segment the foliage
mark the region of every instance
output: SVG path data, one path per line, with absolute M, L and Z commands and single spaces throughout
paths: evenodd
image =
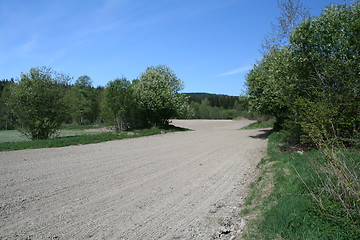
M 239 116 L 240 116 L 240 114 L 237 110 L 233 109 L 225 109 L 221 107 L 214 107 L 210 106 L 209 101 L 206 97 L 205 99 L 203 99 L 201 103 L 195 102 L 191 102 L 190 105 L 193 110 L 194 110 L 194 115 L 191 117 L 194 119 L 234 119 Z
M 16 117 L 20 127 L 20 130 L 32 139 L 46 139 L 57 131 L 65 120 L 68 111 L 66 103 L 64 99 L 65 86 L 67 85 L 70 79 L 68 76 L 55 72 L 49 68 L 41 67 L 43 68 L 32 68 L 28 74 L 22 74 L 19 83 L 13 86 L 8 100 L 8 105 L 13 113 Z
M 292 93 L 295 93 L 296 76 L 293 72 L 291 49 L 286 47 L 282 49 L 274 49 L 259 62 L 255 64 L 253 69 L 248 73 L 246 81 L 249 97 L 250 105 L 250 109 L 264 115 L 276 116 L 277 124 L 282 124 L 289 114 L 294 97 Z
M 296 86 L 299 97 L 294 106 L 294 111 L 298 112 L 300 116 L 298 122 L 303 128 L 308 138 L 317 143 L 333 141 L 335 137 L 343 142 L 347 142 L 347 140 L 359 138 L 360 120 L 360 76 L 359 72 L 360 66 L 360 47 L 359 40 L 354 40 L 358 34 L 359 28 L 358 24 L 360 17 L 360 2 L 351 6 L 343 5 L 339 6 L 333 5 L 324 9 L 324 13 L 320 16 L 311 20 L 304 22 L 296 29 L 291 38 L 292 46 L 294 50 L 294 58 L 296 59 L 295 70 L 299 76 Z
M 117 130 L 122 130 L 149 127 L 155 125 L 167 125 L 170 118 L 189 118 L 194 114 L 184 94 L 178 92 L 183 89 L 183 83 L 168 66 L 149 67 L 141 76 L 139 80 L 135 80 L 131 82 L 124 78 L 110 81 L 106 88 L 100 87 L 94 88 L 90 77 L 86 75 L 79 77 L 74 84 L 70 85 L 70 77 L 56 72 L 49 68 L 32 68 L 28 74 L 23 74 L 20 81 L 16 84 L 12 81 L 5 80 L 0 82 L 0 129 L 13 129 L 16 123 L 23 132 L 32 139 L 45 139 L 56 133 L 63 122 L 70 124 L 91 125 L 105 123 L 114 125 Z
M 79 77 L 71 88 L 67 91 L 66 96 L 66 100 L 70 107 L 70 112 L 69 116 L 72 118 L 67 121 L 72 122 L 79 124 L 93 124 L 98 120 L 100 113 L 100 105 L 98 97 L 101 92 L 101 89 L 96 89 L 92 87 L 92 82 L 90 77 L 86 75 Z
M 283 127 L 281 133 L 276 133 L 274 138 L 270 134 L 268 151 L 271 157 L 265 171 L 274 177 L 273 191 L 261 204 L 262 217 L 255 225 L 255 235 L 250 234 L 250 238 L 269 239 L 279 238 L 292 239 L 301 239 L 311 236 L 316 239 L 358 239 L 360 226 L 360 189 L 359 180 L 360 176 L 359 167 L 360 160 L 358 150 L 344 147 L 359 146 L 360 112 L 360 50 L 360 22 L 360 2 L 352 5 L 333 5 L 324 9 L 323 14 L 300 23 L 291 34 L 289 45 L 271 49 L 247 76 L 251 109 L 274 115 L 277 120 L 277 126 Z M 284 153 L 280 150 L 292 143 L 299 143 L 300 139 L 302 143 L 320 149 L 305 153 Z M 300 146 L 296 144 L 293 149 Z
M 204 93 L 185 93 L 189 98 L 190 105 L 193 110 L 194 114 L 192 116 L 193 119 L 234 119 L 243 117 L 250 119 L 259 119 L 266 118 L 266 116 L 261 116 L 257 114 L 249 109 L 249 98 L 246 96 L 239 96 L 241 97 L 223 95 Z
M 239 97 L 237 96 L 232 96 L 216 94 L 202 93 L 185 93 L 185 94 L 189 99 L 190 103 L 193 102 L 201 103 L 203 99 L 208 99 L 209 103 L 211 107 L 217 107 L 227 109 L 233 109 L 235 104 L 239 102 Z
M 91 88 L 92 86 L 92 81 L 90 77 L 86 75 L 85 75 L 78 77 L 79 78 L 75 81 L 74 85 L 75 87 L 84 88 Z
M 155 67 L 150 67 L 143 73 L 141 75 L 139 80 L 134 82 L 134 91 L 136 102 L 138 103 L 145 113 L 142 117 L 146 117 L 147 124 L 152 125 L 167 125 L 170 119 L 186 115 L 189 110 L 188 104 L 185 95 L 179 93 L 183 88 L 183 83 L 168 66 L 160 65 Z
M 247 83 L 251 109 L 263 114 L 267 114 L 275 116 L 277 120 L 276 126 L 290 126 L 289 130 L 294 135 L 301 136 L 303 142 L 318 145 L 323 143 L 330 144 L 338 141 L 349 145 L 358 143 L 360 124 L 360 78 L 359 74 L 360 64 L 360 49 L 358 37 L 359 31 L 360 3 L 349 6 L 345 5 L 327 7 L 322 15 L 301 23 L 292 33 L 289 46 L 285 46 L 281 48 L 274 48 L 257 63 L 247 76 Z
M 15 128 L 15 117 L 7 106 L 6 104 L 8 100 L 11 86 L 15 84 L 13 79 L 9 80 L 4 80 L 0 81 L 0 130 L 2 129 L 6 130 L 10 130 Z
M 114 125 L 117 131 L 129 129 L 132 121 L 131 115 L 134 105 L 134 101 L 133 92 L 131 88 L 130 89 L 131 83 L 125 78 L 117 79 L 111 81 L 107 84 L 105 92 L 103 113 L 106 121 Z

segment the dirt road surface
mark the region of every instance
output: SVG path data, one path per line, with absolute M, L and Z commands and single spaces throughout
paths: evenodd
M 190 128 L 194 131 L 172 133 L 140 138 L 77 146 L 59 148 L 0 152 L 0 239 L 220 239 L 234 238 L 244 226 L 244 221 L 238 218 L 239 207 L 243 202 L 249 184 L 254 178 L 255 166 L 265 154 L 267 141 L 262 130 L 238 130 L 242 127 L 249 124 L 248 120 L 235 121 L 213 120 L 175 120 L 174 125 Z

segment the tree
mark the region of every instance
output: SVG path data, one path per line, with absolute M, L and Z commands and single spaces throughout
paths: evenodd
M 326 7 L 320 16 L 302 23 L 295 30 L 291 37 L 291 46 L 294 52 L 295 70 L 299 76 L 296 85 L 299 98 L 294 107 L 294 111 L 298 112 L 299 116 L 298 122 L 310 138 L 316 138 L 316 142 L 334 138 L 346 140 L 359 138 L 360 120 L 360 41 L 359 43 L 360 2 L 350 6 L 344 5 Z
M 98 93 L 100 92 L 93 88 L 92 81 L 90 77 L 86 75 L 79 77 L 75 82 L 74 86 L 72 86 L 70 90 L 67 94 L 67 98 L 70 104 L 72 121 L 80 124 L 84 124 L 95 123 L 99 116 L 100 110 L 100 106 L 98 102 Z
M 248 90 L 250 107 L 252 111 L 254 111 L 264 115 L 270 115 L 276 117 L 277 125 L 280 125 L 288 118 L 290 110 L 296 96 L 295 86 L 297 80 L 297 76 L 293 69 L 293 56 L 290 48 L 286 47 L 282 49 L 274 49 L 264 56 L 262 60 L 258 62 L 248 74 L 246 78 L 246 83 Z
M 103 110 L 105 115 L 105 119 L 112 124 L 114 124 L 115 128 L 117 131 L 129 129 L 132 125 L 132 113 L 134 104 L 134 100 L 132 92 L 132 89 L 130 89 L 131 83 L 127 79 L 123 77 L 122 79 L 118 78 L 113 81 L 111 81 L 107 84 L 105 92 L 104 106 Z
M 92 81 L 90 77 L 86 75 L 85 75 L 78 77 L 78 78 L 75 82 L 74 86 L 81 88 L 92 88 Z
M 12 79 L 10 80 L 4 80 L 0 81 L 0 129 L 3 129 L 7 130 L 14 129 L 15 125 L 15 119 L 9 108 L 6 103 L 9 97 L 10 92 L 10 88 L 14 85 L 14 80 Z
M 319 144 L 320 142 L 339 141 L 348 143 L 359 138 L 360 120 L 360 85 L 359 68 L 360 56 L 359 35 L 360 3 L 356 3 L 351 6 L 343 5 L 338 6 L 333 5 L 324 9 L 324 13 L 318 17 L 302 22 L 291 35 L 289 46 L 271 49 L 254 67 L 247 76 L 247 84 L 251 108 L 263 114 L 276 116 L 277 120 L 277 126 L 289 126 L 294 136 L 299 132 L 304 142 Z
M 41 67 L 36 68 L 31 68 L 29 73 L 21 75 L 21 78 L 19 82 L 11 88 L 11 92 L 8 101 L 8 105 L 16 117 L 20 127 L 20 130 L 31 139 L 46 139 L 55 133 L 60 127 L 66 118 L 68 111 L 67 105 L 64 98 L 65 86 L 70 82 L 70 77 L 66 75 L 55 72 L 51 68 Z
M 300 23 L 310 18 L 310 14 L 309 9 L 302 4 L 301 0 L 278 0 L 277 3 L 280 10 L 280 17 L 276 18 L 277 22 L 272 24 L 272 30 L 265 38 L 262 44 L 262 51 L 264 55 L 268 54 L 271 50 L 276 49 L 282 48 L 289 44 L 291 34 Z
M 170 68 L 164 65 L 160 65 L 155 67 L 149 67 L 141 76 L 139 80 L 135 82 L 134 87 L 136 100 L 145 112 L 148 124 L 153 125 L 167 125 L 170 119 L 184 115 L 189 108 L 185 95 L 179 93 L 183 88 L 183 83 Z

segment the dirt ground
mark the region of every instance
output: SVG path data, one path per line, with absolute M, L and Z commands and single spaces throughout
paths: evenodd
M 262 130 L 238 130 L 242 127 L 249 124 L 248 120 L 235 121 L 215 120 L 175 120 L 172 124 L 192 129 L 193 131 L 171 133 L 147 137 L 94 144 L 59 148 L 0 152 L 0 239 L 236 239 L 246 222 L 238 217 L 239 209 L 245 198 L 249 184 L 254 178 L 255 166 L 265 154 L 267 141 Z

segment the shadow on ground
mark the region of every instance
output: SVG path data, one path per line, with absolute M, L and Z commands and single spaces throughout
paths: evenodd
M 271 129 L 262 129 L 264 130 L 259 130 L 261 133 L 257 135 L 251 136 L 249 137 L 256 139 L 263 139 L 263 140 L 267 139 L 270 134 L 271 134 L 273 130 Z

